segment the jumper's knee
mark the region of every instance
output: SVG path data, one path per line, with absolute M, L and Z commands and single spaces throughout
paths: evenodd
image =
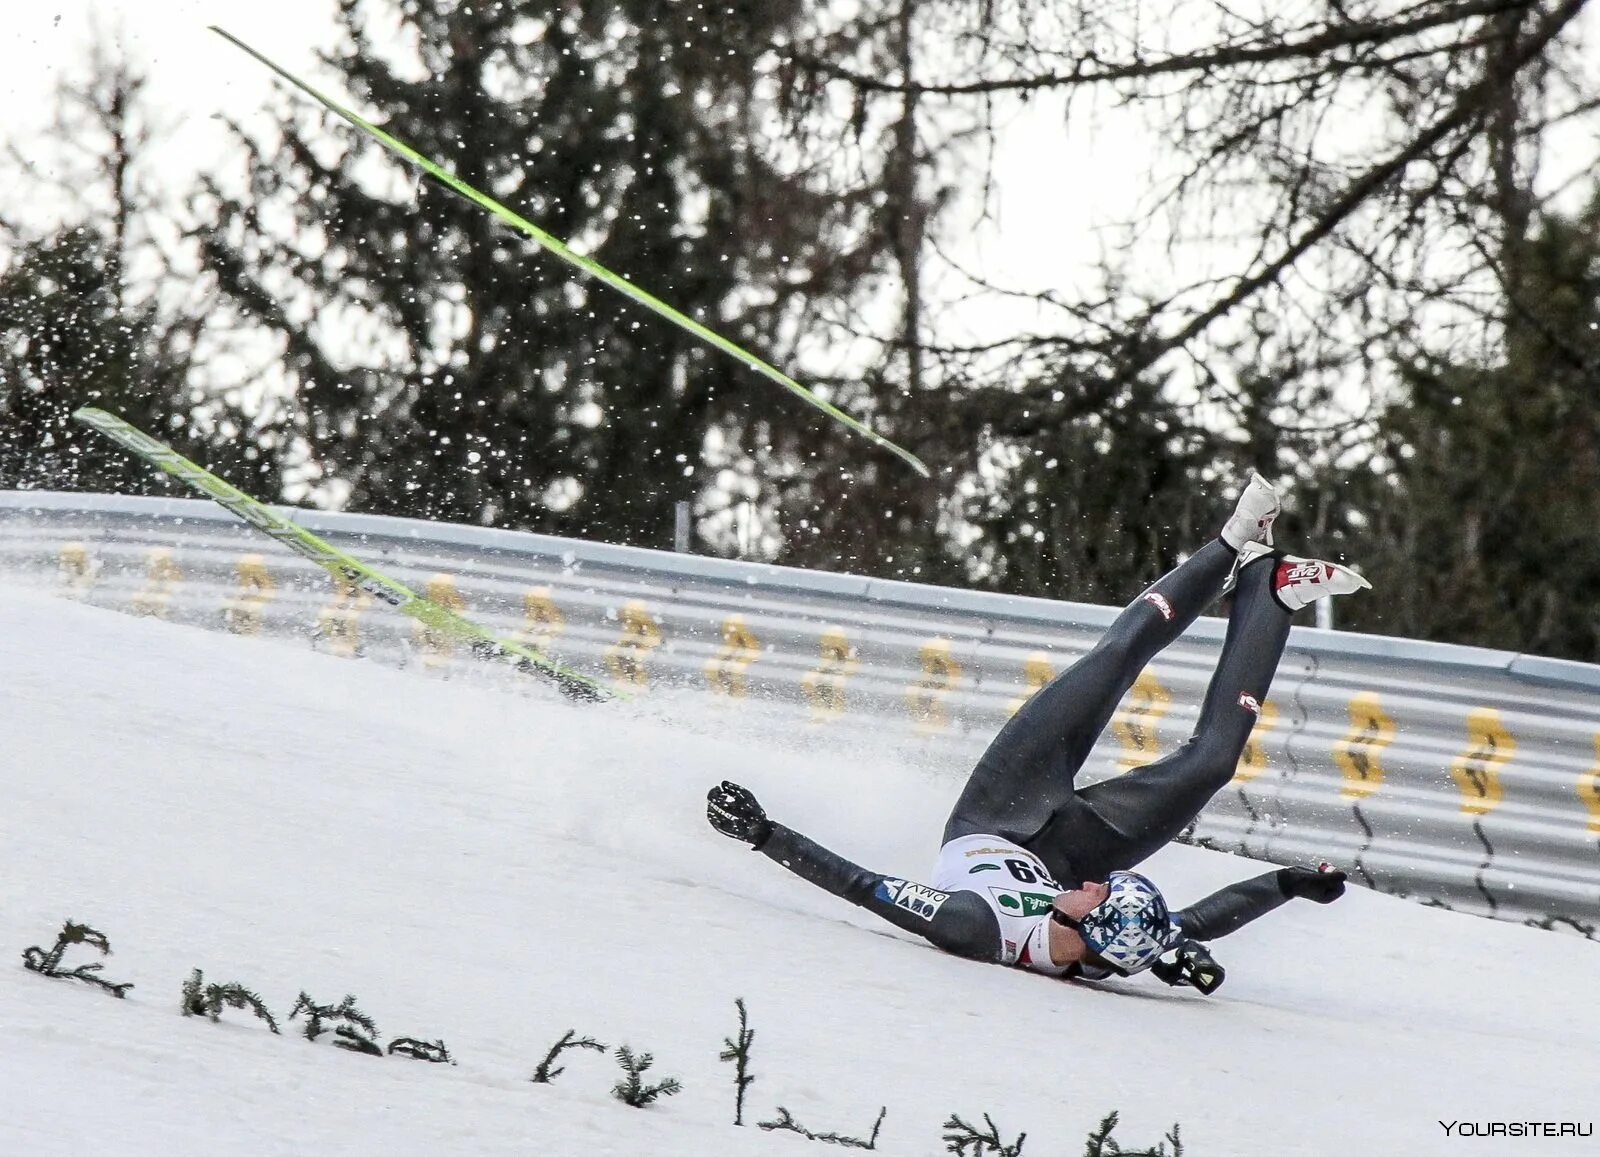
M 1129 671 L 1137 666 L 1142 667 L 1144 660 L 1139 643 L 1138 631 L 1133 625 L 1118 623 L 1106 631 L 1092 651 L 1108 662 L 1113 669 L 1120 672 Z
M 1207 740 L 1203 737 L 1194 737 L 1182 749 L 1175 770 L 1178 777 L 1211 794 L 1230 783 L 1236 771 L 1240 752 L 1227 745 Z

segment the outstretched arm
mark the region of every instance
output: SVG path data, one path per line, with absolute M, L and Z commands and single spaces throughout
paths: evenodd
M 1285 868 L 1231 885 L 1174 914 L 1183 935 L 1171 945 L 1171 952 L 1153 965 L 1150 971 L 1169 985 L 1190 985 L 1209 995 L 1223 983 L 1226 973 L 1201 943 L 1227 935 L 1297 896 L 1327 904 L 1344 894 L 1345 873 L 1324 868 L 1318 872 L 1304 868 Z
M 1210 941 L 1231 933 L 1295 897 L 1309 898 L 1321 903 L 1329 903 L 1343 894 L 1346 876 L 1340 871 L 1315 871 L 1304 868 L 1285 868 L 1228 886 L 1177 913 L 1176 918 L 1186 937 L 1201 941 Z
M 756 799 L 746 789 L 726 781 L 708 794 L 708 820 L 723 834 L 740 839 L 806 881 L 870 911 L 899 928 L 925 938 L 941 949 L 974 959 L 996 961 L 1001 953 L 998 921 L 981 897 L 971 892 L 944 893 L 921 884 L 868 871 L 825 848 L 796 831 L 767 818 Z

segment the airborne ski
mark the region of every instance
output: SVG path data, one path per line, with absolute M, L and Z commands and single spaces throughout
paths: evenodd
M 328 571 L 404 614 L 466 644 L 479 658 L 506 662 L 524 672 L 550 679 L 568 697 L 584 701 L 605 701 L 621 694 L 595 679 L 560 664 L 530 647 L 502 638 L 444 606 L 429 599 L 337 548 L 174 451 L 171 447 L 141 431 L 118 416 L 93 407 L 83 407 L 72 416 L 217 503 L 243 521 Z

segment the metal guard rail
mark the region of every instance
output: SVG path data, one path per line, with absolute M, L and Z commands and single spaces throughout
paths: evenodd
M 477 620 L 645 694 L 695 691 L 729 701 L 758 700 L 829 737 L 888 743 L 956 780 L 1029 693 L 1089 648 L 1116 612 L 1111 608 L 966 591 L 424 521 L 291 510 L 301 524 Z M 1188 835 L 1196 843 L 1283 862 L 1334 861 L 1370 887 L 1485 914 L 1592 933 L 1600 911 L 1600 667 L 1504 652 L 1296 627 L 1258 726 L 1234 776 Z M 208 501 L 0 491 L 0 572 L 97 605 L 243 634 L 304 638 L 320 650 L 475 678 L 496 678 L 431 634 L 264 539 Z M 1084 772 L 1091 781 L 1151 760 L 1190 734 L 1225 624 L 1205 617 L 1142 673 Z

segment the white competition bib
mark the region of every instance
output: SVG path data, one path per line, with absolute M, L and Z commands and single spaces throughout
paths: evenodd
M 942 847 L 933 874 L 932 887 L 946 892 L 969 891 L 983 898 L 997 917 L 1000 930 L 1000 959 L 1003 964 L 1023 966 L 1050 975 L 1062 975 L 1069 966 L 1052 965 L 1048 949 L 1049 914 L 1055 896 L 1065 891 L 1052 877 L 1040 860 L 1032 853 L 1001 837 L 979 834 L 953 840 Z

